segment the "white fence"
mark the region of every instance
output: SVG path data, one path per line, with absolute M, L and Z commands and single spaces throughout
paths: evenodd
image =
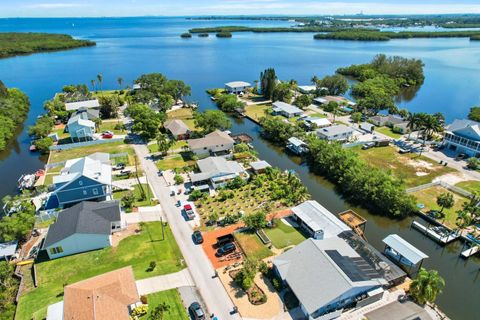
M 448 190 L 461 195 L 468 198 L 472 197 L 473 195 L 469 192 L 463 189 L 449 184 L 442 181 L 438 181 L 436 182 L 428 183 L 426 184 L 411 188 L 407 189 L 406 192 L 409 193 L 413 193 L 422 190 L 427 189 L 434 186 L 440 186 Z
M 74 148 L 82 147 L 86 146 L 90 146 L 109 143 L 123 141 L 123 138 L 115 138 L 111 139 L 104 139 L 88 141 L 75 143 L 66 144 L 58 145 L 51 146 L 49 149 L 53 151 L 54 150 L 68 150 Z

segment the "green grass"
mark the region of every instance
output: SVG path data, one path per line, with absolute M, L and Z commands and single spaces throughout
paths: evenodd
M 129 91 L 128 89 L 124 89 L 123 88 L 124 92 L 123 94 L 120 94 L 119 90 L 113 90 L 93 91 L 91 92 L 93 97 L 96 98 L 100 97 L 101 96 L 116 96 L 114 95 L 121 97 L 125 100 L 127 92 Z
M 182 154 L 173 154 L 175 155 L 170 155 L 166 156 L 160 160 L 159 159 L 156 163 L 158 169 L 163 171 L 166 170 L 170 170 L 178 168 L 183 168 L 183 167 L 195 165 L 196 161 L 188 159 L 187 156 L 183 156 Z
M 169 151 L 178 150 L 182 150 L 182 148 L 188 145 L 186 140 L 180 140 L 179 141 L 175 141 L 175 143 L 170 147 Z M 149 152 L 151 153 L 155 153 L 159 152 L 158 145 L 156 142 L 148 145 Z
M 88 278 L 131 265 L 133 269 L 136 280 L 179 271 L 184 268 L 180 262 L 183 258 L 169 227 L 165 227 L 165 239 L 162 239 L 161 222 L 153 222 L 145 224 L 140 234 L 131 236 L 121 241 L 117 248 L 107 248 L 44 262 L 36 264 L 37 272 L 38 288 L 33 289 L 29 292 L 23 294 L 18 305 L 16 317 L 17 320 L 38 319 L 44 319 L 48 305 L 63 300 L 63 288 L 65 284 L 71 284 Z M 157 261 L 157 266 L 152 272 L 147 271 L 150 261 Z
M 261 260 L 268 257 L 272 256 L 273 252 L 264 245 L 260 239 L 255 233 L 249 232 L 243 232 L 239 233 L 235 233 L 235 237 L 240 246 L 247 257 L 254 260 Z
M 465 181 L 457 183 L 456 186 L 472 193 L 475 192 L 480 193 L 480 181 L 472 180 L 468 181 Z
M 309 117 L 322 118 L 327 118 L 327 116 L 325 114 L 321 113 L 313 113 L 308 115 Z
M 395 176 L 404 180 L 408 188 L 411 187 L 429 183 L 435 178 L 448 173 L 455 172 L 457 171 L 452 168 L 443 166 L 432 160 L 426 157 L 411 153 L 405 154 L 398 153 L 397 149 L 390 146 L 373 148 L 366 150 L 362 150 L 360 146 L 350 148 L 359 155 L 359 156 L 372 166 L 387 170 L 388 170 Z
M 424 189 L 411 194 L 416 197 L 418 203 L 424 204 L 425 208 L 421 212 L 427 213 L 431 210 L 435 210 L 440 211 L 441 208 L 436 203 L 437 198 L 440 194 L 449 192 L 453 194 L 455 202 L 454 206 L 449 209 L 444 209 L 443 212 L 446 217 L 438 220 L 443 223 L 447 226 L 451 228 L 455 228 L 456 226 L 457 211 L 461 210 L 464 202 L 468 201 L 468 199 L 456 193 L 450 191 L 440 186 L 435 186 L 430 188 Z
M 98 132 L 110 131 L 116 134 L 120 135 L 128 133 L 125 131 L 127 130 L 121 130 L 115 129 L 116 125 L 118 125 L 118 124 L 123 126 L 123 122 L 120 120 L 104 120 L 100 126 L 98 130 Z
M 193 118 L 193 113 L 192 109 L 186 108 L 182 108 L 180 109 L 174 110 L 167 113 L 168 120 L 169 119 L 189 119 Z
M 254 105 L 246 106 L 245 109 L 245 114 L 249 117 L 257 121 L 266 115 L 265 111 L 271 109 L 271 105 L 267 104 L 263 104 L 259 105 Z
M 142 184 L 143 189 L 146 195 L 146 199 L 142 200 L 142 195 L 140 186 L 138 184 L 133 186 L 134 188 L 133 192 L 135 196 L 135 201 L 133 205 L 135 207 L 140 207 L 153 205 L 151 198 L 153 198 L 153 194 L 148 184 Z M 125 191 L 117 191 L 113 193 L 113 198 L 119 200 L 126 194 L 131 191 L 127 190 Z
M 50 154 L 50 163 L 60 162 L 72 159 L 84 157 L 97 152 L 102 152 L 111 154 L 122 153 L 127 152 L 129 156 L 129 161 L 127 165 L 133 165 L 134 161 L 134 157 L 135 153 L 132 147 L 120 141 L 118 142 L 114 142 L 96 145 L 69 149 L 70 150 L 52 151 Z
M 52 133 L 56 133 L 58 137 L 60 140 L 63 139 L 68 138 L 70 137 L 69 133 L 65 132 L 64 133 L 65 126 L 63 126 L 59 128 L 53 130 Z
M 394 139 L 398 139 L 402 137 L 402 134 L 400 134 L 393 132 L 391 128 L 387 127 L 375 127 L 375 131 L 383 134 Z
M 149 311 L 146 316 L 140 318 L 145 320 L 149 319 L 151 313 L 155 308 L 157 306 L 162 303 L 166 303 L 170 307 L 168 312 L 164 313 L 164 320 L 188 320 L 189 318 L 186 310 L 183 304 L 179 293 L 177 289 L 173 289 L 165 291 L 147 295 L 148 303 L 149 307 Z
M 291 245 L 296 245 L 304 241 L 306 238 L 299 230 L 286 224 L 280 220 L 276 220 L 276 227 L 270 229 L 268 228 L 264 230 L 267 235 L 270 239 L 275 247 L 279 249 L 282 249 Z

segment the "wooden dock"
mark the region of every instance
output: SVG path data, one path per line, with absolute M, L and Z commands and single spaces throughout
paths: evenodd
M 352 210 L 348 210 L 343 212 L 338 215 L 340 219 L 341 220 L 351 228 L 356 233 L 365 240 L 365 228 L 367 220 Z
M 460 254 L 462 258 L 467 258 L 474 255 L 480 251 L 480 246 L 476 245 L 474 246 L 469 248 L 461 252 L 461 254 Z
M 413 221 L 412 226 L 415 230 L 416 229 L 423 232 L 422 233 L 428 236 L 434 240 L 444 245 L 449 243 L 459 238 L 461 236 L 457 233 L 451 233 L 447 236 L 444 236 L 439 234 L 430 228 L 427 227 L 423 225 L 416 221 Z

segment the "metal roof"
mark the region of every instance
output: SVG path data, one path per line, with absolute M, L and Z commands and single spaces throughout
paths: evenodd
M 303 110 L 302 110 L 297 107 L 287 103 L 281 101 L 277 101 L 272 104 L 273 108 L 284 112 L 288 114 L 303 113 Z
M 288 139 L 288 143 L 298 147 L 303 146 L 307 145 L 306 144 L 306 143 L 299 139 L 295 137 L 292 137 Z
M 230 88 L 246 87 L 250 87 L 251 85 L 250 83 L 242 81 L 234 81 L 226 83 L 225 82 L 225 86 L 226 86 Z
M 316 131 L 319 135 L 330 137 L 342 134 L 351 133 L 353 133 L 353 129 L 351 127 L 341 124 L 337 124 L 339 125 L 335 125 L 328 127 L 323 128 Z
M 2 258 L 9 257 L 14 255 L 17 248 L 18 243 L 19 242 L 15 240 L 13 241 L 2 243 L 0 243 L 0 258 Z
M 80 101 L 75 102 L 65 103 L 65 107 L 67 111 L 77 110 L 80 108 L 96 108 L 100 107 L 100 105 L 98 99 L 94 99 L 90 100 Z
M 427 255 L 418 249 L 396 234 L 392 234 L 383 239 L 384 243 L 414 264 L 418 263 L 422 260 L 429 257 Z
M 250 166 L 256 171 L 265 169 L 272 166 L 266 161 L 262 160 L 258 161 L 250 162 Z

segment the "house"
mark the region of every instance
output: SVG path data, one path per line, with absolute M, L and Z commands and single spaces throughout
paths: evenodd
M 455 120 L 454 122 L 446 127 L 444 135 L 444 145 L 450 150 L 460 153 L 464 153 L 471 157 L 480 157 L 480 123 L 475 121 L 467 120 Z
M 295 154 L 300 155 L 308 151 L 308 147 L 306 143 L 299 139 L 295 137 L 292 137 L 287 140 L 286 148 Z
M 177 119 L 172 119 L 174 120 L 169 120 L 165 122 L 164 126 L 167 131 L 177 140 L 181 140 L 188 139 L 188 138 L 190 134 L 190 130 L 186 124 L 181 120 Z
M 318 88 L 314 85 L 304 85 L 300 86 L 297 86 L 298 93 L 299 92 L 303 94 L 309 94 L 314 93 L 317 89 Z
M 250 162 L 250 165 L 252 169 L 255 173 L 261 173 L 265 172 L 267 168 L 271 167 L 271 166 L 267 161 L 261 160 L 259 161 Z
M 334 319 L 340 316 L 344 308 L 352 308 L 358 306 L 364 306 L 379 300 L 383 297 L 383 287 L 387 282 L 378 271 L 374 268 L 363 258 L 344 240 L 336 237 L 323 240 L 309 239 L 273 259 L 274 270 L 282 280 L 292 291 L 299 301 L 301 309 L 308 319 L 316 319 L 327 320 Z
M 277 101 L 272 104 L 273 108 L 272 108 L 274 116 L 275 115 L 281 115 L 287 118 L 290 118 L 300 116 L 304 113 L 303 110 L 302 110 L 297 107 L 287 103 L 281 101 Z
M 13 240 L 13 241 L 2 243 L 0 243 L 0 261 L 3 260 L 9 261 L 15 258 L 18 244 L 18 240 Z
M 333 124 L 326 118 L 312 117 L 307 117 L 304 119 L 303 120 L 307 128 L 310 130 L 314 128 L 321 128 L 329 126 Z
M 322 239 L 335 237 L 345 231 L 350 231 L 351 229 L 333 214 L 317 202 L 318 201 L 310 200 L 304 202 L 296 207 L 292 208 L 293 218 L 313 239 Z
M 45 205 L 45 209 L 65 208 L 82 201 L 103 201 L 111 199 L 112 185 L 112 170 L 110 162 L 110 155 L 106 153 L 95 153 L 86 157 L 74 159 L 66 161 L 65 166 L 61 171 L 59 175 L 53 177 L 53 191 L 50 193 Z
M 370 122 L 379 127 L 384 126 L 392 127 L 406 123 L 406 121 L 402 118 L 398 116 L 392 115 L 382 116 L 384 115 L 377 115 L 369 118 Z
M 367 122 L 363 122 L 359 124 L 359 129 L 360 129 L 364 131 L 369 133 L 373 133 L 375 126 L 372 124 Z
M 239 163 L 235 161 L 229 161 L 222 157 L 209 157 L 196 162 L 200 172 L 196 173 L 190 174 L 190 178 L 193 185 L 199 189 L 205 190 L 210 184 L 215 189 L 223 186 L 230 181 L 240 176 L 245 181 L 249 176 L 244 167 Z
M 55 259 L 61 257 L 103 248 L 111 246 L 111 234 L 122 229 L 124 225 L 121 220 L 120 205 L 118 201 L 98 202 L 83 201 L 59 213 L 55 223 L 50 226 L 42 247 L 47 253 L 50 259 Z
M 217 130 L 213 132 L 206 135 L 205 137 L 196 139 L 191 139 L 187 141 L 189 147 L 191 151 L 197 155 L 209 154 L 216 153 L 230 153 L 233 148 L 235 141 L 230 136 L 227 132 Z
M 225 89 L 227 93 L 231 93 L 236 94 L 244 93 L 247 89 L 251 88 L 251 84 L 247 82 L 241 81 L 235 81 L 231 82 L 225 83 Z
M 102 274 L 64 287 L 63 301 L 50 305 L 47 311 L 47 320 L 61 320 L 65 319 L 86 320 L 129 320 L 131 311 L 137 306 L 141 305 L 139 294 L 136 285 L 132 267 L 128 266 L 120 269 Z
M 352 137 L 354 133 L 354 129 L 346 125 L 340 124 L 336 124 L 338 125 L 333 125 L 329 127 L 325 127 L 320 129 L 317 129 L 316 132 L 317 136 L 321 139 L 332 141 L 338 141 L 343 142 L 347 141 Z
M 86 114 L 83 119 L 87 119 L 93 121 L 100 118 L 100 111 L 97 109 L 90 109 L 83 107 L 80 108 L 72 113 L 71 117 L 78 116 L 76 115 Z
M 94 108 L 99 108 L 100 106 L 98 99 L 93 99 L 89 100 L 72 102 L 65 103 L 66 112 L 67 111 L 73 111 L 77 110 L 81 108 L 89 109 Z
M 70 118 L 67 124 L 67 129 L 71 137 L 72 141 L 85 141 L 92 140 L 95 132 L 96 126 L 94 121 L 88 120 L 88 116 L 87 113 L 81 113 Z

